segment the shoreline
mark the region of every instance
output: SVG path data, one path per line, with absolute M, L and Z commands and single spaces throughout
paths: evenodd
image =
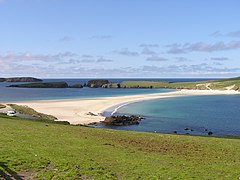
M 177 90 L 177 91 L 162 93 L 147 94 L 135 95 L 122 96 L 110 97 L 103 97 L 83 99 L 46 100 L 42 100 L 22 101 L 10 102 L 19 105 L 26 105 L 30 107 L 39 112 L 51 115 L 57 117 L 59 121 L 67 121 L 71 124 L 86 124 L 103 121 L 106 118 L 101 114 L 105 111 L 111 108 L 115 107 L 112 113 L 116 112 L 120 108 L 126 105 L 133 103 L 149 100 L 176 97 L 192 96 L 211 95 L 227 95 L 240 94 L 240 92 L 232 90 Z

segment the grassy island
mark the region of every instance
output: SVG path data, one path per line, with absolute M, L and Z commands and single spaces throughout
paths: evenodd
M 0 82 L 39 82 L 43 80 L 31 77 L 14 77 L 10 78 L 0 78 Z
M 38 83 L 32 83 L 22 84 L 18 84 L 7 86 L 10 87 L 26 88 L 80 88 L 84 87 L 80 84 L 77 84 L 70 86 L 65 82 L 40 82 Z
M 118 131 L 106 129 L 88 128 L 90 127 L 64 125 L 39 122 L 17 118 L 7 117 L 0 114 L 0 130 L 1 134 L 0 139 L 0 176 L 11 177 L 20 177 L 24 179 L 115 179 L 191 179 L 238 179 L 240 170 L 240 138 L 227 138 L 205 137 L 151 133 L 124 131 Z
M 161 88 L 180 89 L 190 89 L 209 90 L 240 90 L 240 77 L 236 77 L 238 78 L 232 78 L 217 80 L 202 81 L 190 82 L 177 82 L 157 81 L 125 81 L 121 83 L 109 83 L 102 86 L 104 88 Z

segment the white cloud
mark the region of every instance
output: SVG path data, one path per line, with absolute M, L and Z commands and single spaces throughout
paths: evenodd
M 169 59 L 161 57 L 155 55 L 155 56 L 148 57 L 146 60 L 147 61 L 166 61 Z
M 145 47 L 144 49 L 143 47 L 142 54 L 149 55 L 155 55 L 156 53 L 156 52 L 149 49 L 150 48 Z
M 221 41 L 212 44 L 208 44 L 203 42 L 190 43 L 180 44 L 174 44 L 166 46 L 169 47 L 168 53 L 173 54 L 178 54 L 192 52 L 196 51 L 197 52 L 209 52 L 220 51 L 233 50 L 240 49 L 240 41 L 231 41 L 227 43 Z
M 138 52 L 132 51 L 131 52 L 128 48 L 124 48 L 119 51 L 118 52 L 119 54 L 127 56 L 137 56 L 140 54 Z

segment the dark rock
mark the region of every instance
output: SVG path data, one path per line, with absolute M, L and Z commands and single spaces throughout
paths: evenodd
M 4 82 L 5 80 L 5 78 L 0 78 L 0 82 Z
M 86 113 L 86 115 L 94 116 L 98 116 L 97 115 L 91 112 L 87 112 L 89 113 Z
M 100 123 L 98 122 L 93 122 L 91 123 L 87 124 L 89 125 L 96 125 Z
M 177 134 L 177 131 L 173 131 L 174 134 Z
M 214 132 L 210 131 L 209 130 L 208 135 L 213 135 L 213 133 Z
M 186 130 L 186 131 L 190 129 L 188 128 L 183 129 Z
M 106 117 L 104 121 L 102 121 L 103 124 L 111 126 L 119 126 L 134 125 L 138 125 L 140 120 L 144 119 L 142 117 L 134 116 L 128 116 L 122 115 L 124 116 L 112 116 Z
M 109 81 L 108 80 L 98 79 L 96 80 L 89 80 L 87 84 L 87 87 L 92 88 L 98 88 L 103 86 L 104 85 L 109 83 Z

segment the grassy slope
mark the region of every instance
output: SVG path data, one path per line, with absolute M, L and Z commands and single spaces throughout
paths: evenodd
M 79 178 L 88 179 L 162 179 L 170 178 L 174 179 L 237 179 L 240 175 L 240 138 L 234 139 L 175 135 L 121 131 L 117 131 L 105 129 L 99 129 L 77 126 L 73 126 L 43 123 L 3 116 L 0 116 L 0 170 L 4 171 L 8 168 L 21 174 L 29 175 L 33 175 L 38 178 L 55 179 L 75 179 Z
M 18 113 L 23 114 L 31 115 L 37 118 L 40 118 L 46 120 L 57 120 L 57 118 L 51 115 L 47 115 L 47 114 L 40 113 L 31 108 L 27 106 L 25 106 L 14 104 L 8 104 L 9 106 L 18 112 Z
M 1 104 L 0 105 L 0 109 L 2 109 L 6 107 L 5 105 Z
M 154 88 L 171 88 L 178 89 L 176 88 L 182 89 L 180 88 L 199 89 L 207 89 L 205 85 L 206 84 L 210 83 L 209 87 L 212 89 L 218 89 L 222 90 L 229 86 L 235 85 L 239 87 L 240 87 L 240 78 L 229 78 L 231 79 L 216 80 L 206 81 L 188 82 L 174 82 L 176 83 L 165 82 L 157 81 L 159 82 L 149 81 L 125 81 L 120 84 L 122 86 L 120 87 L 132 88 L 137 87 L 144 88 L 144 87 L 148 88 L 152 86 Z M 113 87 L 117 87 L 117 83 L 113 83 L 112 86 Z M 204 84 L 200 85 L 198 84 Z

